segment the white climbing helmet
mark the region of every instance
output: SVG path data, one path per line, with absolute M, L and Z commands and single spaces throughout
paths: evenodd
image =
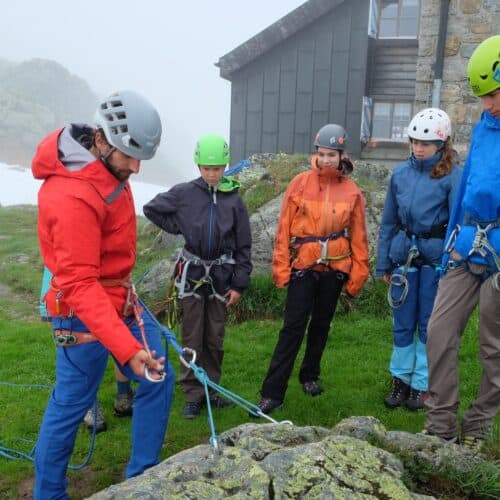
M 438 141 L 445 142 L 451 135 L 451 122 L 447 113 L 439 108 L 426 108 L 426 109 L 419 111 L 412 119 L 408 127 L 408 138 L 423 141 Z

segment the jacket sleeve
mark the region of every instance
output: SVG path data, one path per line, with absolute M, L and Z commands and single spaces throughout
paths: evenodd
M 398 229 L 399 220 L 394 184 L 394 177 L 392 176 L 387 190 L 379 233 L 377 251 L 376 276 L 380 277 L 390 272 L 392 265 L 389 255 L 392 240 Z
M 450 213 L 450 221 L 451 219 L 451 212 L 453 208 L 455 199 L 459 190 L 461 183 L 462 172 L 463 172 L 462 168 L 458 166 L 455 166 L 450 176 L 450 180 L 451 184 L 450 189 L 448 196 L 448 205 Z
M 250 275 L 252 270 L 251 257 L 251 241 L 252 241 L 249 217 L 247 210 L 242 200 L 238 196 L 239 200 L 237 207 L 235 231 L 236 239 L 236 249 L 233 255 L 236 262 L 233 275 L 230 286 L 230 288 L 242 293 L 248 287 L 250 280 Z
M 292 181 L 285 193 L 282 203 L 278 225 L 275 238 L 272 262 L 272 278 L 277 287 L 285 287 L 290 280 L 291 268 L 290 242 L 291 234 L 291 227 L 293 220 L 298 208 L 294 201 L 295 197 L 291 195 L 295 191 L 296 181 Z
M 350 228 L 351 236 L 351 247 L 352 269 L 345 287 L 346 292 L 352 296 L 357 295 L 361 290 L 369 275 L 369 250 L 367 238 L 365 204 L 364 196 L 360 192 L 353 209 Z
M 76 315 L 99 340 L 117 359 L 120 363 L 124 364 L 143 347 L 130 332 L 117 311 L 108 294 L 99 281 L 100 274 L 101 238 L 101 229 L 106 213 L 98 208 L 102 204 L 101 200 L 92 199 L 90 194 L 85 197 L 77 197 L 71 194 L 59 194 L 59 204 L 43 207 L 49 213 L 43 229 L 52 242 L 52 248 L 55 265 L 53 271 L 57 287 L 62 291 L 65 301 Z
M 145 216 L 158 227 L 167 232 L 173 234 L 180 234 L 181 232 L 176 219 L 176 215 L 178 204 L 178 189 L 174 186 L 170 191 L 159 194 L 145 205 L 144 204 L 143 211 Z

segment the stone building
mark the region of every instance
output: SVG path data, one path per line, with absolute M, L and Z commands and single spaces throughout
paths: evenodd
M 468 59 L 478 43 L 497 32 L 500 25 L 500 2 L 496 0 L 309 0 L 287 15 L 219 59 L 220 76 L 231 81 L 231 143 L 234 159 L 239 160 L 260 152 L 310 153 L 314 133 L 323 123 L 334 122 L 344 124 L 350 136 L 349 148 L 354 157 L 398 162 L 408 154 L 406 127 L 416 110 L 430 106 L 441 107 L 448 112 L 453 122 L 455 145 L 462 154 L 466 152 L 472 126 L 478 119 L 481 108 L 480 101 L 470 93 L 465 75 Z
M 436 79 L 435 72 L 438 55 L 440 24 L 440 14 L 443 4 L 448 4 L 448 9 L 446 13 L 445 38 L 441 85 L 439 95 L 440 106 L 448 112 L 454 126 L 454 144 L 462 155 L 466 154 L 473 125 L 479 118 L 481 111 L 481 103 L 471 92 L 465 74 L 468 60 L 478 44 L 485 39 L 500 32 L 500 0 L 422 0 L 420 19 L 419 45 L 416 78 L 415 109 L 419 109 L 432 104 L 432 97 Z

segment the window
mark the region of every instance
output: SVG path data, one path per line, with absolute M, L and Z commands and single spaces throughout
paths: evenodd
M 412 116 L 412 111 L 413 105 L 409 102 L 389 102 L 375 101 L 373 108 L 373 116 L 372 121 L 373 125 L 372 132 L 372 139 L 403 141 L 407 141 L 407 128 Z
M 380 0 L 379 30 L 378 33 L 379 38 L 416 38 L 418 33 L 420 9 L 419 0 Z

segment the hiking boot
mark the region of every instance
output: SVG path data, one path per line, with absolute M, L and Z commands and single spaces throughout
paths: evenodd
M 217 395 L 210 397 L 210 403 L 213 409 L 214 408 L 230 408 L 235 407 L 235 403 L 232 401 L 228 399 L 222 397 L 218 395 Z
M 420 434 L 428 436 L 432 436 L 437 437 L 441 439 L 450 444 L 457 443 L 457 437 L 455 436 L 446 437 L 440 436 L 425 429 L 424 430 L 420 432 Z
M 428 391 L 421 391 L 411 388 L 410 389 L 410 393 L 407 400 L 405 402 L 406 407 L 410 410 L 415 411 L 425 408 L 424 402 L 428 397 Z
M 264 414 L 269 414 L 276 409 L 282 408 L 283 404 L 283 400 L 279 400 L 270 398 L 267 398 L 263 397 L 259 403 L 257 405 Z M 256 415 L 252 415 L 250 416 L 254 416 Z
M 97 412 L 94 411 L 95 405 L 88 409 L 87 413 L 84 417 L 83 422 L 89 431 L 93 431 L 95 425 L 95 432 L 98 433 L 103 432 L 107 430 L 107 426 L 101 407 L 99 403 L 97 403 Z
M 133 398 L 134 394 L 131 390 L 127 393 L 117 394 L 115 399 L 114 406 L 114 412 L 116 416 L 121 417 L 127 417 L 132 415 L 133 411 Z
M 201 402 L 187 402 L 184 407 L 182 412 L 182 416 L 187 419 L 193 419 L 199 416 L 200 414 L 202 405 Z
M 393 377 L 393 388 L 390 394 L 384 399 L 384 403 L 386 407 L 392 409 L 396 408 L 400 406 L 408 399 L 410 392 L 410 386 L 405 383 L 397 377 Z
M 469 450 L 475 453 L 481 452 L 485 444 L 485 440 L 482 437 L 470 435 L 464 435 L 460 441 L 460 445 Z
M 324 391 L 322 387 L 316 382 L 318 381 L 309 381 L 303 383 L 303 389 L 305 393 L 314 397 L 315 396 L 321 395 Z

